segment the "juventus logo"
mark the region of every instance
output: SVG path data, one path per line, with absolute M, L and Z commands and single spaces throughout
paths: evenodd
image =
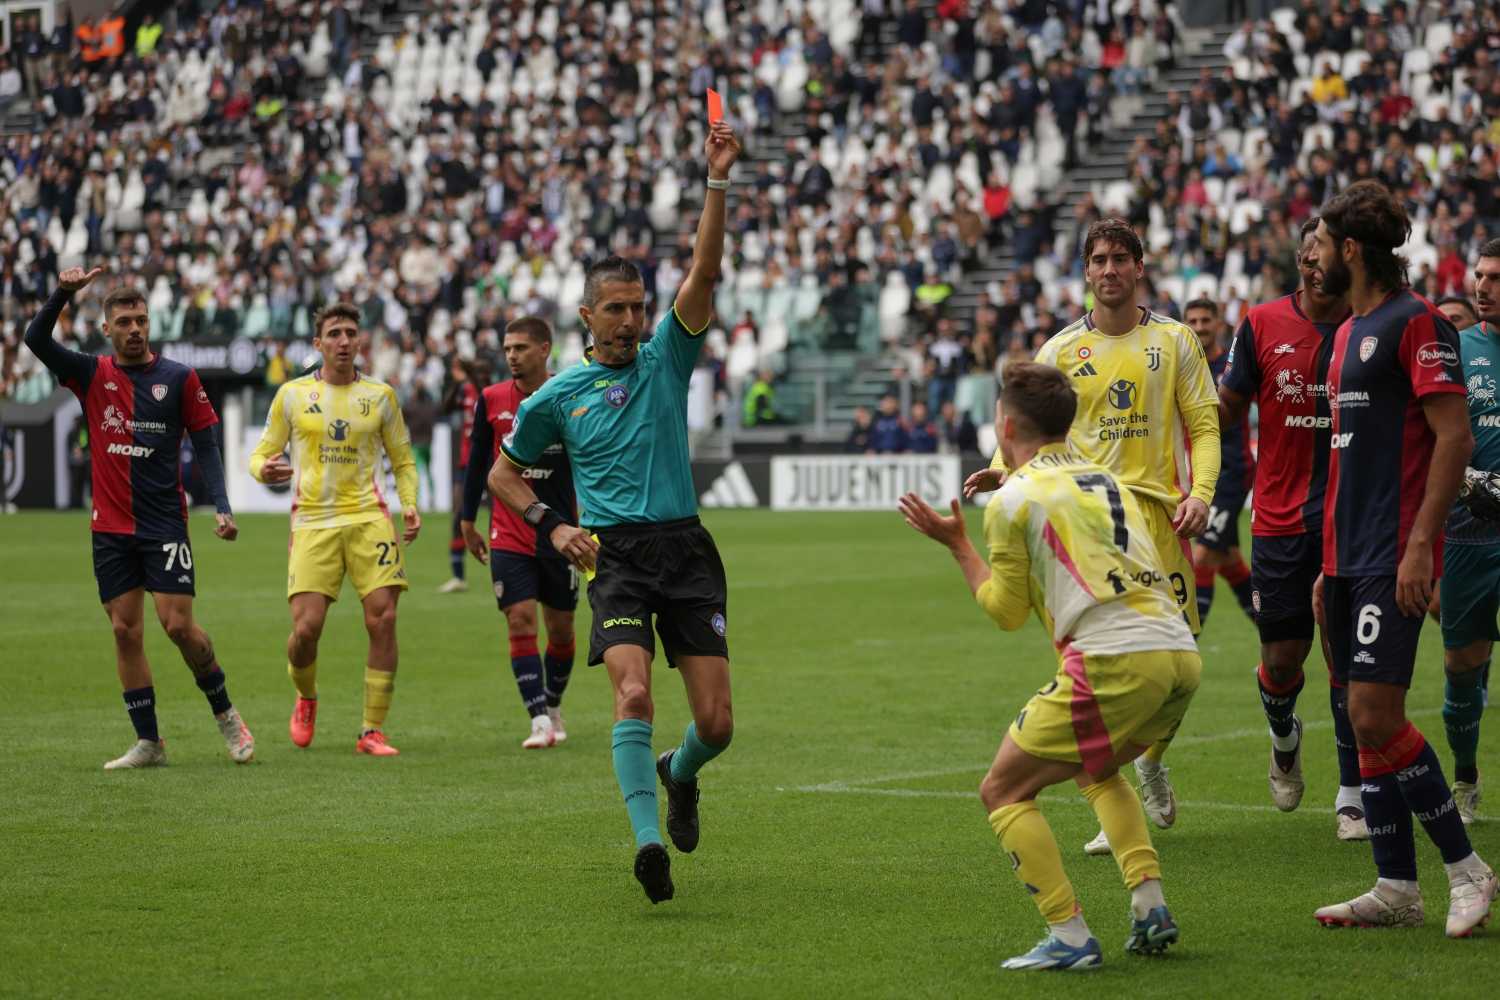
M 1148 361 L 1148 370 L 1153 371 L 1159 370 L 1161 366 L 1161 347 L 1146 347 L 1145 351 Z
M 365 417 L 369 416 L 373 401 L 371 397 L 359 397 L 357 401 L 361 416 Z

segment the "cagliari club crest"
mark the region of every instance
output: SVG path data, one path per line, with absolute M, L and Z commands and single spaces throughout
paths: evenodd
M 168 392 L 168 386 L 164 384 L 154 384 L 151 389 L 152 396 L 159 402 L 164 400 Z

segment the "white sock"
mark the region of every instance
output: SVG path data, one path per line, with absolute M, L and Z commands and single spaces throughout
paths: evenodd
M 1143 919 L 1149 914 L 1150 910 L 1160 906 L 1164 906 L 1165 902 L 1159 879 L 1147 879 L 1131 890 L 1131 905 L 1133 916 L 1137 919 Z
M 1340 786 L 1336 799 L 1335 806 L 1336 812 L 1345 808 L 1355 808 L 1363 812 L 1361 790 L 1359 786 Z
M 1060 924 L 1049 924 L 1050 932 L 1059 940 L 1071 947 L 1083 947 L 1092 936 L 1080 912 L 1077 912 L 1068 920 Z
M 1288 753 L 1296 750 L 1300 742 L 1300 738 L 1295 727 L 1287 736 L 1279 736 L 1271 730 L 1271 737 L 1274 748 L 1278 751 Z
M 1444 866 L 1451 884 L 1461 877 L 1473 873 L 1483 873 L 1489 869 L 1476 853 L 1471 851 L 1469 855 L 1458 861 Z
M 1383 877 L 1377 879 L 1376 888 L 1384 891 L 1380 894 L 1388 901 L 1402 901 L 1419 895 L 1419 887 L 1417 881 L 1407 880 L 1388 879 Z

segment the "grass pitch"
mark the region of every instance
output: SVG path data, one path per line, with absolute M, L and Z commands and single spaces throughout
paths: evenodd
M 1164 961 L 1126 957 L 1127 899 L 1112 861 L 1081 855 L 1096 823 L 1075 791 L 1058 789 L 1042 801 L 1090 923 L 1106 949 L 1105 967 L 1091 975 L 1001 974 L 996 965 L 1041 937 L 1041 920 L 1002 859 L 974 790 L 1014 712 L 1055 670 L 1050 643 L 1034 622 L 1014 636 L 998 632 L 973 604 L 947 554 L 907 529 L 897 515 L 706 514 L 727 563 L 737 731 L 732 749 L 703 773 L 703 842 L 692 856 L 672 856 L 677 899 L 651 907 L 630 873 L 634 845 L 609 762 L 610 697 L 604 673 L 578 665 L 565 702 L 570 742 L 549 752 L 521 751 L 525 727 L 485 569 L 470 561 L 470 593 L 434 594 L 447 572 L 447 521 L 433 516 L 407 558 L 413 589 L 400 603 L 401 668 L 388 729 L 399 759 L 356 757 L 364 639 L 352 591 L 332 609 L 320 656 L 321 713 L 314 747 L 297 751 L 285 734 L 293 693 L 285 674 L 285 517 L 244 517 L 239 542 L 225 545 L 194 515 L 200 619 L 214 638 L 235 702 L 258 738 L 257 765 L 232 766 L 187 670 L 154 622 L 147 634 L 171 767 L 150 772 L 104 773 L 99 765 L 130 745 L 106 622 L 96 602 L 84 516 L 35 513 L 0 519 L 5 697 L 0 700 L 0 995 L 153 996 L 946 997 L 974 995 L 1332 997 L 1363 991 L 1470 996 L 1500 959 L 1500 931 L 1453 943 L 1441 936 L 1448 891 L 1437 854 L 1419 833 L 1427 925 L 1416 931 L 1328 931 L 1313 923 L 1313 908 L 1366 890 L 1374 877 L 1368 846 L 1335 842 L 1332 809 L 1336 778 L 1322 667 L 1313 662 L 1299 710 L 1308 724 L 1308 795 L 1298 813 L 1277 814 L 1266 791 L 1267 738 L 1255 688 L 1256 635 L 1223 586 L 1203 639 L 1205 679 L 1169 761 L 1181 805 L 1175 829 L 1154 832 L 1182 941 Z M 1442 733 L 1439 635 L 1429 624 L 1410 707 L 1452 772 Z M 657 750 L 676 743 L 688 718 L 679 680 L 657 661 Z M 1480 854 L 1500 860 L 1500 816 L 1470 828 Z M 1480 767 L 1500 778 L 1500 722 L 1488 719 Z

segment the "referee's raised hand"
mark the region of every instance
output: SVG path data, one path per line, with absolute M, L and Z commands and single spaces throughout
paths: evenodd
M 550 536 L 554 549 L 576 567 L 586 572 L 593 572 L 599 545 L 587 530 L 573 525 L 563 524 L 554 528 Z
M 733 130 L 726 121 L 722 120 L 711 125 L 705 144 L 705 154 L 707 159 L 709 177 L 715 179 L 727 179 L 731 168 L 740 155 L 742 147 Z

